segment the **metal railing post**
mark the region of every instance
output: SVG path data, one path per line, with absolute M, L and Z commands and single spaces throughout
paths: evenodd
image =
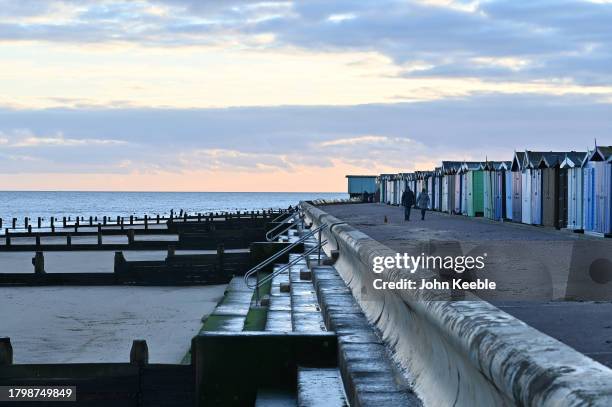
M 259 283 L 260 281 L 259 274 L 260 276 L 259 269 L 258 269 L 256 273 L 256 277 L 255 296 L 255 305 L 258 306 L 260 301 L 259 294 L 259 288 L 260 284 Z
M 318 236 L 318 263 L 319 267 L 321 265 L 321 261 L 322 239 L 322 229 L 319 229 Z

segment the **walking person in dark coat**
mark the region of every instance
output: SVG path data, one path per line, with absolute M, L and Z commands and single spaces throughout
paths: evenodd
M 411 208 L 414 204 L 415 202 L 415 198 L 414 194 L 408 186 L 405 191 L 403 193 L 401 198 L 401 202 L 404 207 L 405 222 L 410 220 L 410 216 Z
M 417 199 L 417 205 L 421 210 L 421 220 L 425 220 L 425 214 L 430 201 L 430 198 L 425 188 L 423 188 Z

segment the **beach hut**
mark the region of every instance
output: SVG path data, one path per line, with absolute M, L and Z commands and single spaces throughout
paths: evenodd
M 513 198 L 513 174 L 511 170 L 512 162 L 510 161 L 505 161 L 503 165 L 504 169 L 504 192 L 505 206 L 504 213 L 503 217 L 508 220 L 512 220 L 513 216 L 513 204 L 512 206 Z
M 442 164 L 443 181 L 442 202 L 442 211 L 450 213 L 454 212 L 455 206 L 455 177 L 460 168 L 463 163 L 456 161 L 443 161 Z
M 381 176 L 379 175 L 380 176 L 376 176 L 376 187 L 375 198 L 375 202 L 382 202 L 382 197 L 381 199 L 382 191 L 381 180 Z
M 542 152 L 525 151 L 524 156 L 521 184 L 522 190 L 522 223 L 540 225 L 542 220 L 542 200 L 541 196 L 542 172 L 539 168 L 539 164 Z
M 526 151 L 525 155 L 527 164 L 526 165 L 530 170 L 531 181 L 530 182 L 530 204 L 531 224 L 538 225 L 542 225 L 542 171 L 539 167 L 539 163 L 541 158 L 541 152 Z
M 390 203 L 390 200 L 393 192 L 390 179 L 393 174 L 382 174 L 380 175 L 381 183 L 381 203 L 385 203 L 386 204 Z
M 524 152 L 515 152 L 511 166 L 512 188 L 512 215 L 511 219 L 516 222 L 522 222 L 522 190 L 523 192 L 522 183 L 522 176 L 524 160 Z
M 589 154 L 584 153 L 568 153 L 559 167 L 567 172 L 567 193 L 566 197 L 567 201 L 567 211 L 566 215 L 560 213 L 560 219 L 559 226 L 568 228 L 568 229 L 579 232 L 583 231 L 583 190 L 584 186 L 583 179 L 583 167 L 587 159 Z
M 386 203 L 390 205 L 392 204 L 395 191 L 394 190 L 393 174 L 389 174 L 387 178 L 387 189 L 388 191 Z
M 445 173 L 442 173 L 442 184 L 441 203 L 440 210 L 443 212 L 448 212 L 449 204 L 449 175 Z
M 442 209 L 442 184 L 443 180 L 442 171 L 441 167 L 436 167 L 434 171 L 434 181 L 435 189 L 434 210 L 441 211 Z
M 560 176 L 560 166 L 565 157 L 565 153 L 559 153 L 547 152 L 542 154 L 538 167 L 541 171 L 542 177 L 541 188 L 542 210 L 542 225 L 559 228 L 559 222 L 560 202 L 559 197 L 562 186 Z M 566 211 L 567 208 L 562 209 Z
M 400 204 L 401 192 L 401 178 L 400 174 L 394 174 L 392 178 L 393 186 L 394 193 L 392 201 L 392 205 L 398 205 Z
M 459 171 L 459 175 L 461 178 L 461 198 L 460 213 L 465 216 L 467 216 L 467 212 L 468 190 L 468 183 L 470 186 L 468 179 L 469 175 L 464 163 Z
M 425 175 L 427 184 L 427 188 L 428 194 L 430 198 L 430 202 L 428 208 L 428 209 L 433 210 L 435 205 L 435 197 L 436 199 L 435 190 L 435 183 L 434 172 L 430 171 L 427 171 Z
M 587 157 L 583 167 L 584 186 L 583 187 L 583 224 L 585 232 L 610 235 L 612 231 L 612 146 L 602 147 L 596 147 Z
M 484 216 L 493 220 L 500 220 L 506 216 L 506 170 L 511 167 L 511 162 L 495 161 L 489 161 L 484 165 L 483 178 L 483 208 Z
M 461 214 L 462 191 L 462 176 L 461 169 L 458 169 L 454 177 L 455 184 L 454 189 L 454 201 L 453 214 Z
M 483 185 L 484 165 L 480 162 L 464 162 L 462 165 L 464 171 L 466 175 L 465 178 L 466 186 L 465 190 L 467 195 L 465 203 L 466 207 L 466 211 L 465 212 L 467 216 L 482 216 L 484 211 L 483 202 L 484 196 Z

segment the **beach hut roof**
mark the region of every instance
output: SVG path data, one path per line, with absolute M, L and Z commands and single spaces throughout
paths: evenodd
M 418 171 L 417 173 L 418 179 L 423 179 L 431 177 L 433 174 L 433 172 L 431 171 Z
M 538 168 L 551 168 L 561 164 L 565 158 L 567 153 L 542 152 L 540 160 L 538 164 Z
M 509 169 L 512 163 L 513 162 L 507 161 L 486 161 L 484 164 L 484 169 L 488 171 L 498 171 L 505 170 Z
M 540 151 L 532 151 L 526 150 L 525 153 L 524 168 L 540 168 L 540 164 L 543 158 L 546 158 L 548 162 L 550 162 L 553 167 L 555 164 L 555 160 L 560 158 L 559 163 L 564 159 L 566 152 L 556 152 L 548 151 L 550 152 Z
M 473 171 L 480 170 L 484 169 L 484 164 L 481 162 L 476 162 L 472 161 L 468 162 L 467 161 L 463 162 L 461 167 L 461 171 L 465 172 L 468 171 Z
M 539 164 L 539 162 L 541 158 L 541 152 L 531 151 L 526 150 L 524 156 L 523 168 L 537 168 Z
M 514 171 L 521 171 L 523 168 L 525 156 L 525 152 L 519 152 L 515 151 L 513 159 L 511 166 L 511 170 Z
M 568 168 L 581 167 L 584 163 L 589 154 L 590 153 L 584 152 L 577 152 L 573 151 L 566 153 L 564 158 L 560 165 L 560 168 Z
M 442 172 L 446 174 L 451 174 L 456 172 L 461 168 L 462 162 L 458 161 L 442 161 Z
M 598 146 L 589 154 L 588 161 L 608 161 L 612 162 L 612 146 Z

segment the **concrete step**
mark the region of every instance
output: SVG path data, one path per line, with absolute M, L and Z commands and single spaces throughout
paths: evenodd
M 294 332 L 315 332 L 326 331 L 325 326 L 319 305 L 315 289 L 310 278 L 304 281 L 301 277 L 303 270 L 308 270 L 305 261 L 302 261 L 290 268 L 289 276 L 291 287 L 292 326 Z
M 335 332 L 338 337 L 339 352 L 338 353 L 340 370 L 345 386 L 347 397 L 351 405 L 368 406 L 391 405 L 421 406 L 422 404 L 410 387 L 409 383 L 404 383 L 399 375 L 388 352 L 373 326 L 368 321 L 343 280 L 332 266 L 312 267 L 313 279 L 323 312 L 325 322 L 328 329 Z
M 334 368 L 308 368 L 298 367 L 298 396 L 297 405 L 301 407 L 316 407 L 320 406 L 333 407 L 343 407 L 348 406 L 339 370 Z
M 255 405 L 257 407 L 297 407 L 297 402 L 295 394 L 289 390 L 264 388 L 258 390 Z
M 265 330 L 269 332 L 292 332 L 291 301 L 290 293 L 281 290 L 281 285 L 289 284 L 289 274 L 287 270 L 275 276 L 272 280 L 270 296 L 270 303 L 267 316 Z M 284 266 L 281 263 L 274 266 L 274 271 L 275 271 Z

